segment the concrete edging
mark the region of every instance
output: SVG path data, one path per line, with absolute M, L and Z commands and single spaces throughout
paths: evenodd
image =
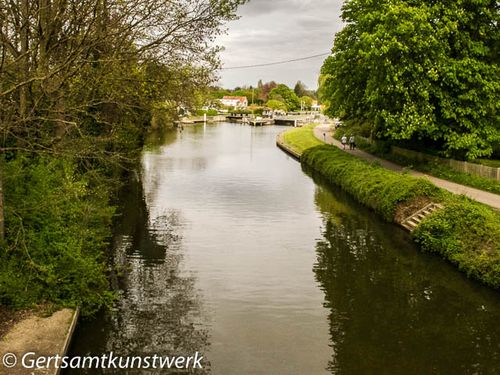
M 301 154 L 291 149 L 286 143 L 283 138 L 283 136 L 284 132 L 283 132 L 279 134 L 278 135 L 276 139 L 276 145 L 282 150 L 298 161 L 300 161 Z
M 65 338 L 63 346 L 61 352 L 61 357 L 62 357 L 66 356 L 72 340 L 74 332 L 75 331 L 78 320 L 80 313 L 80 309 L 78 306 L 74 311 L 72 319 Z M 54 369 L 53 375 L 59 375 L 61 370 L 62 369 L 58 368 Z

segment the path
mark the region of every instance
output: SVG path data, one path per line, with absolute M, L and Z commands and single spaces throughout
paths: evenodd
M 30 369 L 22 367 L 22 357 L 27 353 L 33 352 L 37 355 L 30 355 L 26 360 L 25 364 L 30 365 L 30 361 L 37 357 L 46 356 L 65 355 L 69 345 L 69 341 L 74 330 L 78 313 L 71 309 L 63 309 L 54 313 L 48 317 L 39 317 L 34 314 L 30 314 L 14 324 L 1 338 L 0 343 L 0 355 L 3 363 L 0 363 L 0 375 L 53 375 L 58 374 L 58 369 L 54 367 L 53 362 L 46 368 Z M 7 367 L 8 363 L 14 365 L 14 367 Z M 42 363 L 41 366 L 46 367 Z
M 438 178 L 419 172 L 413 170 L 409 170 L 410 174 L 417 177 L 425 177 L 439 187 L 456 194 L 463 194 L 477 201 L 490 206 L 496 209 L 500 210 L 500 195 L 487 192 Z M 348 150 L 347 147 L 345 151 L 358 157 L 366 160 L 370 162 L 377 162 L 384 168 L 398 172 L 408 169 L 406 169 L 399 165 L 377 157 L 373 155 L 358 149 L 354 150 Z M 334 145 L 341 149 L 343 148 L 342 144 L 331 136 L 330 131 L 330 125 L 320 125 L 314 128 L 314 133 L 315 137 L 326 143 Z M 324 138 L 324 133 L 327 136 Z

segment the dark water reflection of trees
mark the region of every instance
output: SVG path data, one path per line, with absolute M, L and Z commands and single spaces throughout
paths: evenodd
M 409 236 L 397 227 L 381 223 L 372 213 L 354 202 L 341 191 L 329 189 L 319 177 L 314 177 L 317 187 L 315 196 L 316 204 L 323 217 L 323 237 L 316 244 L 317 261 L 314 267 L 316 278 L 325 294 L 324 306 L 329 309 L 329 321 L 333 355 L 328 368 L 334 374 L 493 374 L 500 367 L 500 331 L 497 326 L 500 319 L 500 302 L 498 293 L 471 282 L 451 266 L 434 255 L 421 253 L 411 242 Z
M 115 356 L 192 355 L 198 351 L 202 355 L 207 350 L 209 343 L 202 303 L 196 285 L 196 278 L 181 269 L 182 257 L 181 237 L 182 223 L 176 211 L 168 212 L 153 221 L 149 217 L 140 183 L 135 183 L 129 190 L 123 201 L 124 205 L 123 214 L 114 239 L 114 265 L 123 271 L 115 277 L 115 286 L 119 292 L 119 298 L 112 312 L 100 316 L 90 322 L 83 322 L 77 330 L 89 330 L 83 335 L 76 334 L 79 339 L 71 349 L 71 355 L 100 355 L 113 351 Z M 93 370 L 84 370 L 66 371 L 65 374 L 115 374 L 140 374 L 157 374 L 159 370 Z M 203 361 L 204 371 L 196 370 L 196 374 L 210 373 L 208 361 Z M 177 373 L 171 370 L 167 373 Z

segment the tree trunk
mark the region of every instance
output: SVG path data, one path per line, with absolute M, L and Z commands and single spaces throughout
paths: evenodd
M 4 242 L 5 237 L 5 233 L 4 214 L 4 209 L 3 188 L 3 161 L 0 155 L 0 243 Z
M 28 31 L 29 25 L 29 7 L 28 0 L 22 0 L 21 7 L 21 23 L 20 36 L 21 48 L 20 52 L 22 56 L 21 65 L 21 77 L 22 81 L 26 81 L 28 77 L 29 71 L 29 59 L 28 55 L 29 41 L 29 35 Z M 26 84 L 20 87 L 19 98 L 19 112 L 22 120 L 26 117 L 27 104 L 28 88 Z

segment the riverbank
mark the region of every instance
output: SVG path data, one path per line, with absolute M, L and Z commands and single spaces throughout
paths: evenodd
M 318 145 L 319 141 L 314 135 L 314 125 L 290 130 L 281 136 L 280 143 L 281 147 L 288 148 L 299 155 L 301 163 L 321 174 L 331 183 L 339 186 L 358 200 L 378 213 L 387 221 L 399 223 L 403 217 L 417 211 L 431 202 L 441 204 L 444 208 L 425 217 L 412 233 L 412 237 L 422 250 L 437 253 L 471 277 L 495 288 L 500 288 L 500 213 L 462 195 L 458 196 L 437 187 L 426 179 L 413 177 L 405 173 L 400 173 L 386 169 L 376 163 L 369 163 L 330 145 Z

